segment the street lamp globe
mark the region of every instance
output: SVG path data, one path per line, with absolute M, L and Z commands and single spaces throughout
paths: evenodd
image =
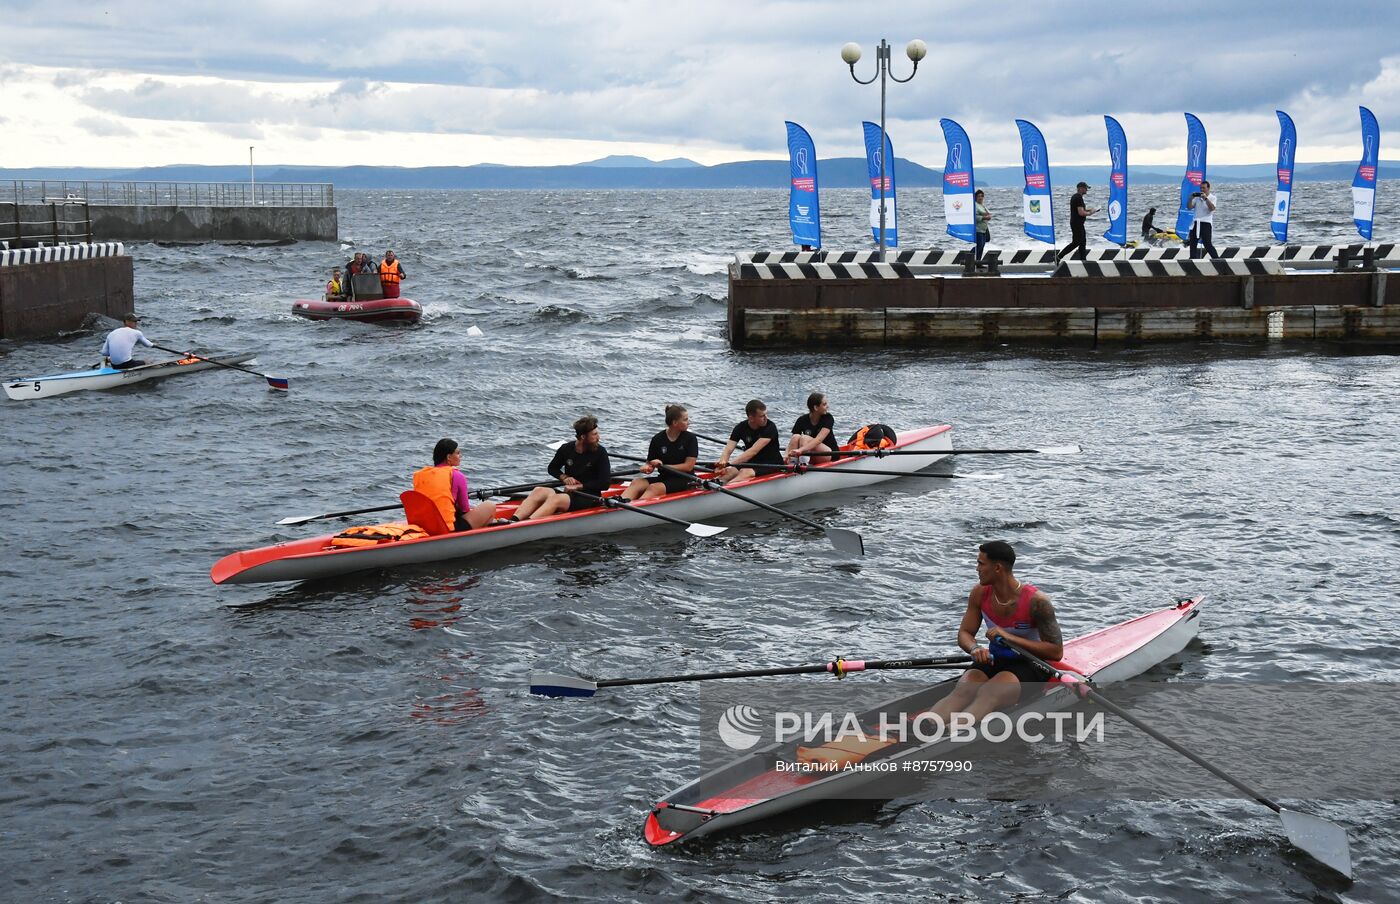
M 848 64 L 853 65 L 860 60 L 862 53 L 860 45 L 854 42 L 847 42 L 841 49 L 841 56 L 844 62 Z
M 927 56 L 927 46 L 923 40 L 916 39 L 907 44 L 906 53 L 909 59 L 915 63 L 917 63 Z M 860 51 L 857 47 L 857 59 Z

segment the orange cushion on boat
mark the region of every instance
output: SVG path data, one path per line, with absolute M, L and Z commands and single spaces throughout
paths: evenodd
M 796 758 L 798 762 L 823 764 L 834 770 L 850 764 L 859 763 L 871 754 L 892 745 L 895 741 L 887 741 L 869 737 L 864 739 L 846 739 L 830 742 L 819 747 L 811 748 L 800 746 L 796 748 Z
M 427 536 L 427 532 L 414 524 L 401 522 L 391 522 L 382 524 L 351 527 L 333 537 L 329 544 L 333 547 L 349 547 L 372 546 L 404 540 L 416 539 Z
M 400 499 L 409 522 L 422 528 L 428 535 L 433 536 L 449 533 L 451 529 L 445 522 L 436 504 L 426 495 L 414 490 L 409 490 L 400 494 Z

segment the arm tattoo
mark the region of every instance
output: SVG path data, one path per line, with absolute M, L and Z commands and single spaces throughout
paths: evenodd
M 1048 599 L 1042 596 L 1036 599 L 1032 607 L 1033 620 L 1039 630 L 1042 641 L 1057 644 L 1062 644 L 1062 632 L 1053 606 Z

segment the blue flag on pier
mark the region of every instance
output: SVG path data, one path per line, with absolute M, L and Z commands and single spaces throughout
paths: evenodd
M 878 248 L 880 241 L 880 214 L 881 160 L 884 163 L 885 247 L 898 247 L 897 224 L 897 207 L 895 193 L 895 160 L 887 131 L 884 136 L 884 144 L 881 150 L 881 130 L 878 125 L 867 121 L 863 123 L 865 148 L 871 187 L 871 205 L 870 209 L 872 237 Z
M 1291 208 L 1291 194 L 1297 142 L 1295 126 L 1289 115 L 1283 111 L 1276 111 L 1280 126 L 1280 135 L 1278 147 L 1276 192 L 1271 220 L 1271 231 L 1278 242 L 1287 242 L 1287 238 Z
M 790 191 L 789 214 L 793 245 L 821 248 L 821 239 L 817 161 L 813 140 L 808 132 L 800 125 L 786 121 L 787 139 L 790 158 Z
M 1185 239 L 1194 222 L 1194 214 L 1189 203 L 1191 194 L 1199 189 L 1200 183 L 1206 179 L 1207 163 L 1207 136 L 1203 125 L 1199 119 L 1190 113 L 1185 113 L 1188 129 L 1186 172 L 1181 183 L 1180 196 L 1180 204 L 1176 226 L 1176 233 Z
M 1363 106 L 1359 108 L 1362 128 L 1363 153 L 1352 183 L 1352 190 L 1354 210 L 1353 215 L 1358 232 L 1366 241 L 1371 241 L 1374 216 L 1374 205 L 1378 174 L 1380 135 L 1378 123 L 1372 112 Z
M 1024 232 L 1032 238 L 1053 245 L 1055 240 L 1047 146 L 1042 133 L 1034 124 L 1028 121 L 1017 119 L 1016 123 L 1021 137 L 1024 175 L 1023 200 Z
M 1114 117 L 1104 115 L 1111 162 L 1111 169 L 1109 182 L 1108 225 L 1104 238 L 1120 246 L 1127 245 L 1128 193 L 1127 146 L 1125 132 Z
M 964 129 L 953 120 L 944 118 L 940 120 L 947 147 L 947 153 L 943 174 L 943 191 L 947 232 L 954 237 L 970 243 L 975 242 L 974 198 L 975 184 L 971 143 Z

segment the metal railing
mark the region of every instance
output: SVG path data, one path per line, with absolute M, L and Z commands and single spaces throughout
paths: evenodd
M 0 203 L 31 204 L 72 204 L 137 206 L 228 207 L 251 206 L 297 207 L 334 207 L 333 185 L 328 183 L 168 182 L 144 181 L 12 180 L 8 192 L 0 181 Z
M 11 208 L 12 216 L 0 219 L 0 239 L 8 243 L 11 248 L 19 248 L 50 244 L 57 245 L 72 242 L 93 242 L 91 217 L 88 204 L 70 203 L 48 203 L 48 216 L 37 219 L 20 219 L 20 207 L 3 206 Z M 31 211 L 38 205 L 28 205 Z

